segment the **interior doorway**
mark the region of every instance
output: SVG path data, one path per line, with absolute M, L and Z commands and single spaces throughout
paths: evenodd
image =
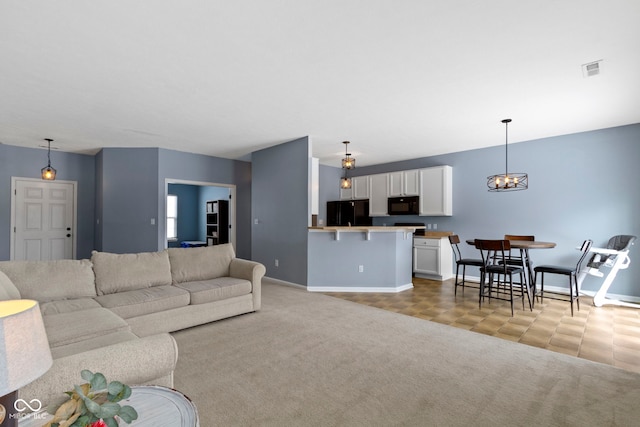
M 45 181 L 38 179 L 12 177 L 11 205 L 11 225 L 12 229 L 10 247 L 10 260 L 43 260 L 74 259 L 76 246 L 76 207 L 77 203 L 76 182 L 72 181 Z
M 206 202 L 213 200 L 228 200 L 229 212 L 229 241 L 236 250 L 236 189 L 235 185 L 171 179 L 165 179 L 165 215 L 167 211 L 167 195 L 172 194 L 178 195 L 178 231 L 176 239 L 171 240 L 167 239 L 167 228 L 163 229 L 165 247 L 179 247 L 183 241 L 197 241 L 206 242 Z

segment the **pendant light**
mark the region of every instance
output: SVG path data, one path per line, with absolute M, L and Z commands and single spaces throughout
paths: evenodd
M 351 169 L 355 168 L 355 164 L 356 160 L 355 158 L 352 158 L 350 153 L 348 153 L 348 147 L 349 141 L 343 141 L 343 144 L 345 144 L 345 158 L 342 159 L 342 168 L 345 169 Z
M 505 119 L 501 122 L 505 124 L 505 173 L 494 175 L 487 177 L 487 183 L 488 191 L 493 192 L 516 191 L 528 189 L 528 175 L 525 173 L 510 173 L 508 170 L 508 124 L 513 120 L 509 119 Z
M 341 178 L 340 183 L 340 189 L 349 189 L 352 187 L 352 183 L 351 178 L 349 178 L 347 174 L 349 169 L 355 168 L 355 158 L 352 158 L 350 153 L 348 153 L 348 147 L 349 141 L 342 141 L 345 146 L 345 158 L 342 159 L 342 168 L 345 170 L 344 177 Z
M 47 180 L 51 181 L 55 180 L 57 171 L 53 168 L 51 166 L 50 155 L 51 147 L 51 143 L 54 139 L 45 138 L 44 140 L 48 142 L 48 162 L 47 166 L 41 169 L 41 176 L 43 180 Z

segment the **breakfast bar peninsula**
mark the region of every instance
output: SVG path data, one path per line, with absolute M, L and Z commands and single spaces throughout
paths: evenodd
M 309 227 L 307 287 L 308 291 L 337 292 L 398 292 L 412 288 L 412 257 L 413 235 L 416 229 L 425 228 L 416 226 L 365 226 L 343 227 Z

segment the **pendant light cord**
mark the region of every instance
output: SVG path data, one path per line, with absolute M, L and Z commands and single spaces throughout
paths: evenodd
M 505 119 L 501 121 L 506 124 L 505 125 L 505 174 L 505 179 L 508 175 L 508 124 L 513 120 L 509 119 Z
M 51 165 L 50 158 L 50 145 L 53 140 L 48 138 L 46 139 L 45 139 L 48 143 L 48 167 L 52 166 Z

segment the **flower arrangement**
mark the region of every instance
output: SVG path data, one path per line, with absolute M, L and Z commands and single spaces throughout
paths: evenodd
M 113 381 L 108 383 L 104 375 L 100 373 L 93 373 L 88 370 L 82 370 L 81 377 L 88 382 L 80 386 L 75 385 L 73 390 L 65 393 L 70 397 L 53 412 L 54 418 L 43 427 L 118 427 L 118 420 L 122 420 L 128 424 L 137 419 L 138 415 L 134 408 L 128 405 L 122 406 L 118 402 L 131 396 L 131 388 L 121 382 Z

